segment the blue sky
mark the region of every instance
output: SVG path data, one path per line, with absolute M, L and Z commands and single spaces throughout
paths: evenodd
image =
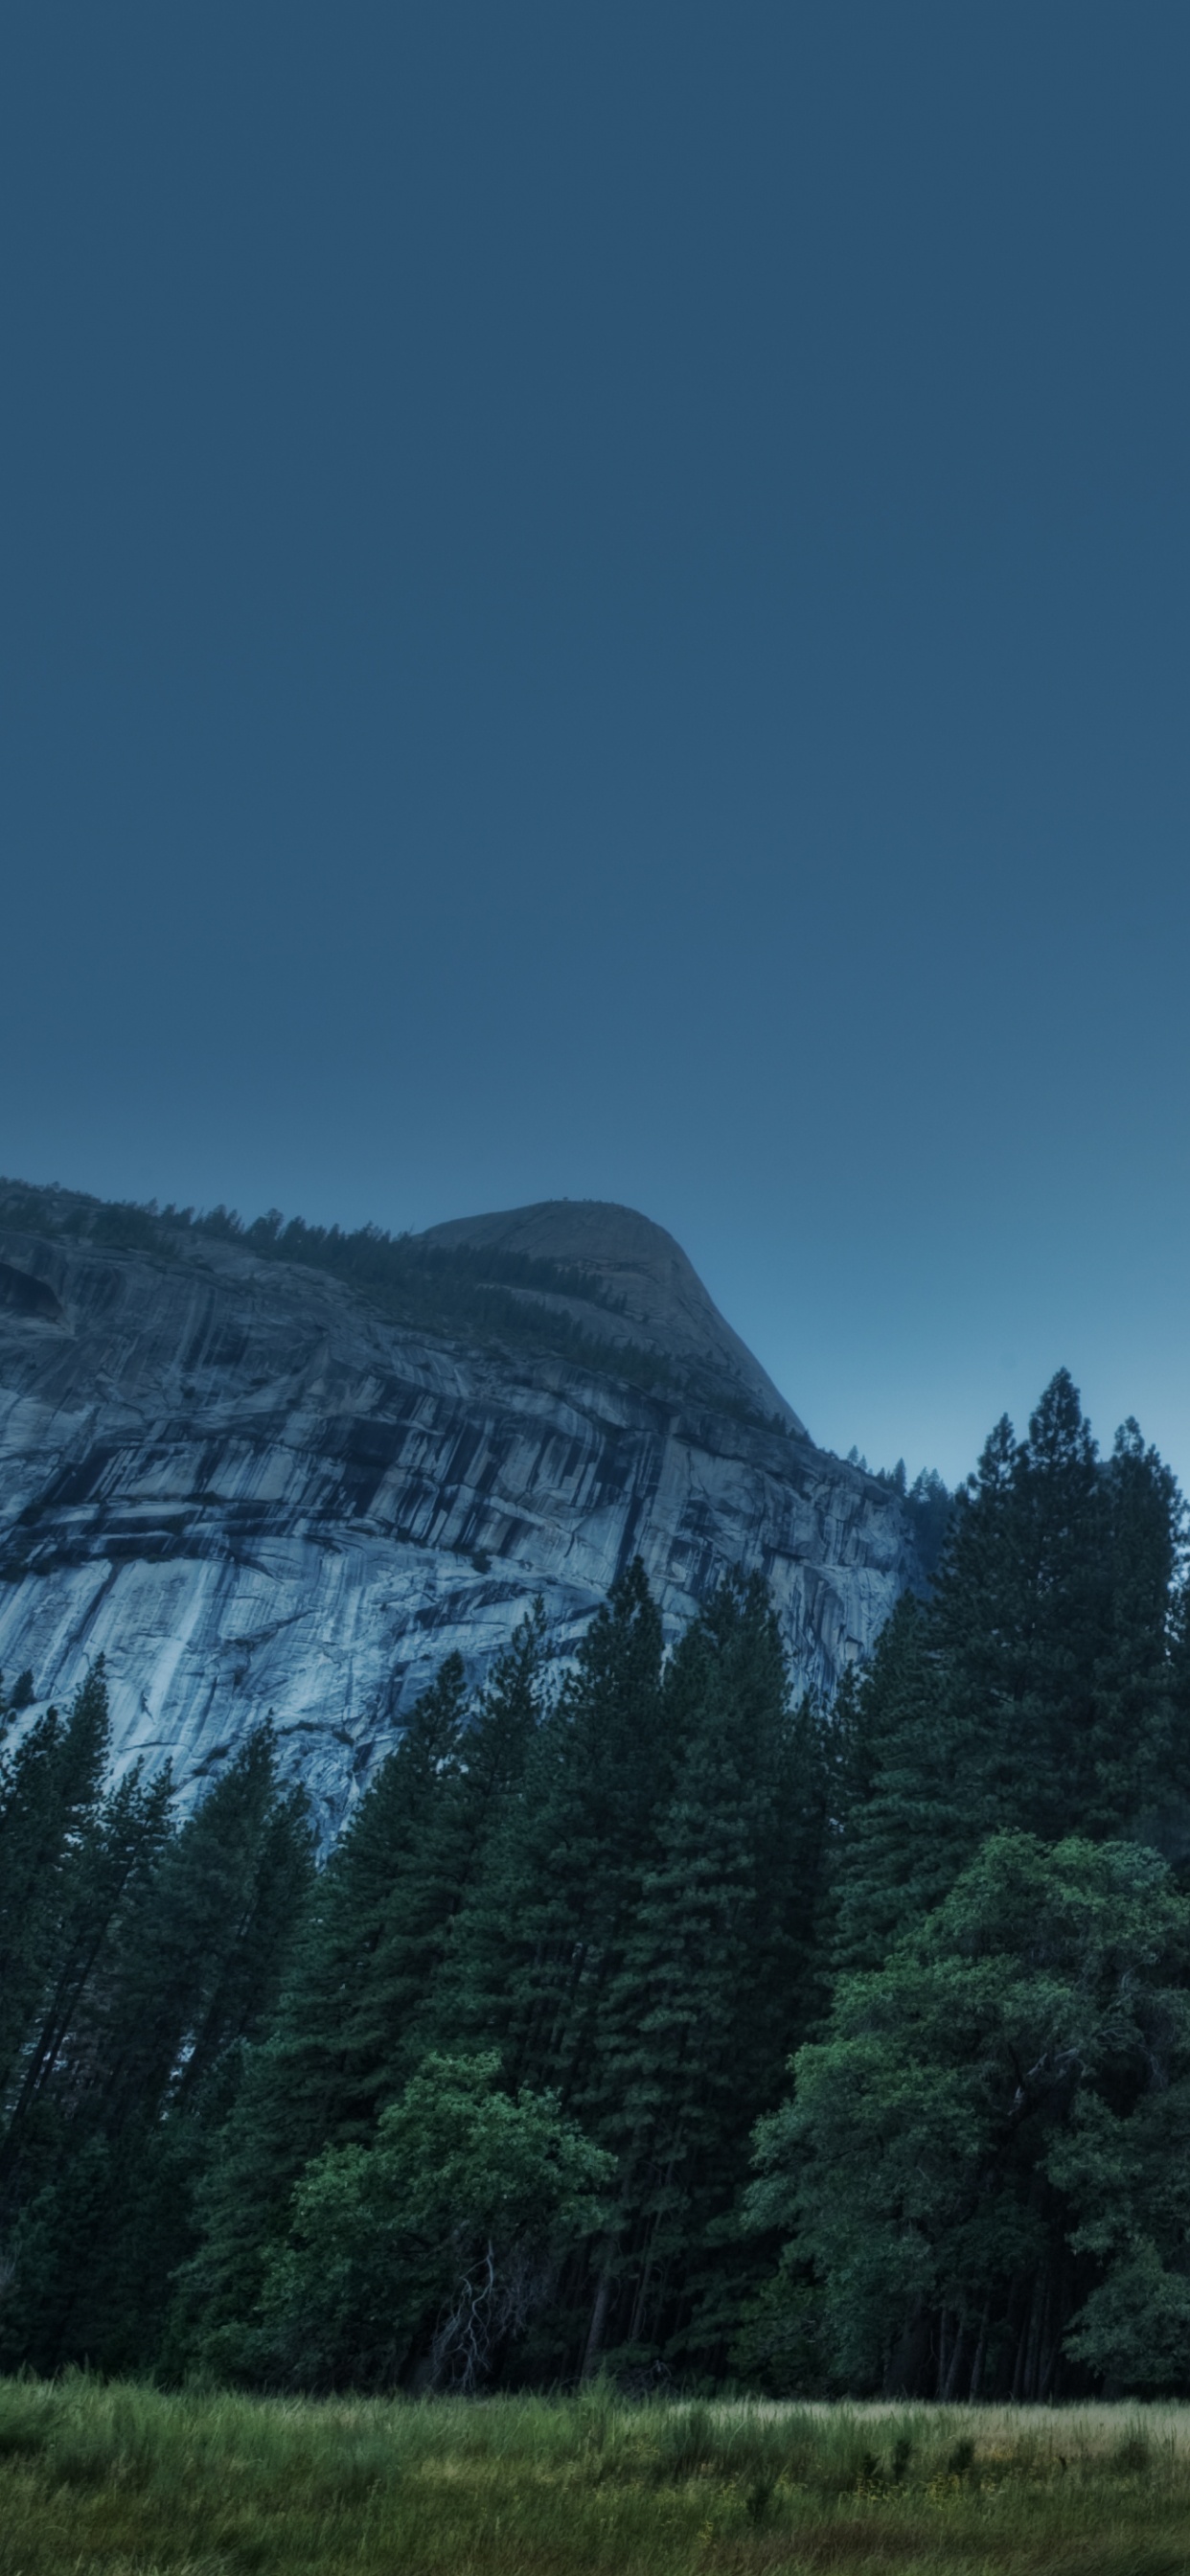
M 1102 1436 L 1129 1411 L 1189 1477 L 1190 373 L 1190 17 L 1183 6 L 890 0 L 545 0 L 39 4 L 0 27 L 0 444 L 0 867 L 3 873 L 0 1166 L 102 1192 L 406 1225 L 556 1195 L 622 1198 L 667 1224 L 820 1440 L 962 1474 L 1001 1409 L 1021 1420 L 1056 1365 L 1071 1366 Z

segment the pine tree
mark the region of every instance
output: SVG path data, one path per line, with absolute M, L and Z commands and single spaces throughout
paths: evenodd
M 107 1696 L 101 1659 L 77 1695 L 67 1721 L 52 1706 L 15 1749 L 0 1751 L 0 2105 L 11 2117 L 13 2086 L 21 2082 L 20 2060 L 34 2021 L 59 1974 L 70 1943 L 80 1875 L 79 1857 L 99 1801 L 109 1736 Z M 10 1705 L 5 1718 L 9 1730 L 14 1711 Z
M 348 2043 L 367 2071 L 361 2080 L 372 2104 L 393 2100 L 424 2054 L 435 2021 L 439 1982 L 462 1907 L 477 1882 L 484 1850 L 510 1797 L 518 1788 L 541 1714 L 546 1636 L 543 1604 L 539 1601 L 493 1669 L 473 1709 L 463 1707 L 461 1664 L 451 1665 L 449 1687 L 460 1695 L 448 1753 L 433 1753 L 439 1736 L 431 1723 L 428 1758 L 439 1763 L 432 1790 L 423 1802 L 408 1801 L 409 1839 L 392 1877 L 383 1929 L 348 2021 Z M 395 1762 L 419 1759 L 419 1712 L 415 1710 L 409 1734 Z M 432 1692 L 419 1707 L 430 1708 Z
M 1103 1471 L 1111 1593 L 1110 1628 L 1095 1662 L 1092 1719 L 1088 1731 L 1088 1775 L 1080 1830 L 1104 1840 L 1128 1827 L 1184 1865 L 1190 1853 L 1190 1731 L 1179 1687 L 1177 1650 L 1184 1548 L 1184 1507 L 1173 1475 L 1130 1418 L 1117 1433 L 1112 1457 Z
M 575 1669 L 531 1742 L 519 1794 L 508 1801 L 469 1902 L 460 1916 L 435 2010 L 435 2044 L 446 2049 L 499 2046 L 509 2084 L 555 2089 L 565 2107 L 585 2094 L 603 1994 L 619 1963 L 630 1911 L 673 1763 L 663 1726 L 661 1623 L 639 1560 L 633 1561 L 588 1629 L 577 1654 Z
M 990 1834 L 1018 1827 L 1053 1842 L 1072 1831 L 1102 1839 L 1126 1830 L 1176 1838 L 1190 1816 L 1190 1742 L 1178 1718 L 1173 1589 L 1179 1558 L 1181 1507 L 1174 1480 L 1129 1424 L 1108 1463 L 1100 1460 L 1070 1377 L 1062 1370 L 1046 1390 L 1021 1443 L 1005 1420 L 993 1432 L 971 1485 L 958 1499 L 937 1582 L 926 1605 L 901 1604 L 855 1697 L 864 1771 L 846 1819 L 839 1894 L 841 1965 L 876 1965 L 897 1933 L 939 1901 Z
M 903 1921 L 921 1917 L 946 1894 L 957 1869 L 952 1839 L 938 1824 L 960 1808 L 962 1740 L 941 1692 L 928 1612 L 913 1594 L 904 1594 L 878 1638 L 870 1664 L 860 1677 L 851 1674 L 839 1696 L 837 1721 L 846 1749 L 841 1805 L 843 1838 L 837 1866 L 835 1952 L 838 1967 L 878 1965 Z
M 0 1929 L 4 2035 L 3 2130 L 0 2136 L 0 2194 L 7 2209 L 34 2188 L 44 2159 L 48 2093 L 60 2098 L 91 2047 L 77 2036 L 85 1999 L 106 1972 L 122 1918 L 157 1864 L 168 1831 L 169 1775 L 147 1783 L 137 1765 L 109 1792 L 101 1785 L 110 1741 L 107 1696 L 101 1661 L 78 1693 L 65 1726 L 52 1708 L 21 1746 L 8 1767 L 0 1816 Z
M 21 2207 L 10 2239 L 14 2278 L 4 2312 L 5 2351 L 46 2371 L 74 2359 L 111 2369 L 143 2367 L 159 2348 L 171 2270 L 193 2249 L 192 2196 L 206 2135 L 234 2082 L 243 2043 L 257 2035 L 275 2003 L 280 1964 L 311 1865 L 303 1798 L 278 1789 L 272 1735 L 260 1730 L 185 1825 L 141 1843 L 97 1947 L 46 2050 L 40 2087 L 17 2167 Z M 118 1790 L 108 1806 L 126 1814 L 130 1803 Z
M 661 1809 L 584 2082 L 574 2099 L 586 2127 L 619 2155 L 619 2205 L 601 2255 L 585 2359 L 590 2369 L 606 2335 L 641 2356 L 664 2346 L 669 2359 L 713 2363 L 734 2320 L 742 2261 L 725 2226 L 746 2173 L 751 2124 L 779 2096 L 787 2056 L 808 2026 L 814 2006 L 813 1935 L 826 1823 L 824 1764 L 813 1707 L 790 1713 L 784 1654 L 764 1584 L 725 1581 L 684 1637 L 666 1675 L 667 1737 L 677 1748 L 676 1777 Z

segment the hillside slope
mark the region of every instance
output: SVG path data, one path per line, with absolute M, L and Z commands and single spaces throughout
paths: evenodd
M 419 1322 L 325 1268 L 254 1250 L 248 1237 L 108 1210 L 66 1192 L 0 1191 L 0 1668 L 32 1669 L 38 1705 L 69 1693 L 98 1651 L 108 1657 L 119 1757 L 169 1758 L 191 1792 L 266 1713 L 331 1830 L 346 1815 L 417 1692 L 451 1646 L 479 1673 L 538 1592 L 563 1649 L 575 1640 L 620 1569 L 639 1551 L 673 1632 L 727 1567 L 761 1568 L 771 1586 L 797 1681 L 830 1689 L 845 1661 L 866 1649 L 916 1565 L 898 1500 L 871 1478 L 818 1449 L 714 1307 L 673 1239 L 630 1211 L 567 1202 L 437 1229 L 393 1257 L 424 1262 Z M 451 1285 L 452 1240 L 466 1249 L 468 1290 L 445 1330 L 423 1321 L 436 1279 Z M 479 1290 L 486 1242 L 505 1256 L 490 1321 Z
M 593 1332 L 657 1354 L 675 1370 L 689 1372 L 710 1397 L 743 1405 L 759 1417 L 808 1438 L 803 1424 L 748 1349 L 718 1311 L 682 1249 L 665 1230 L 633 1210 L 612 1203 L 565 1200 L 450 1222 L 429 1230 L 420 1240 L 428 1247 L 461 1248 L 554 1263 L 579 1276 L 587 1293 L 560 1295 L 529 1287 L 516 1292 L 528 1301 L 570 1312 Z

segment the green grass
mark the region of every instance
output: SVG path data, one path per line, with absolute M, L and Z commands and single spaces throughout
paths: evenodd
M 96 2384 L 78 2376 L 58 2383 L 0 2382 L 0 2571 L 15 2576 L 208 2576 L 274 2570 L 297 2576 L 541 2576 L 592 2569 L 616 2576 L 910 2575 L 962 2570 L 962 2576 L 1182 2576 L 1190 2567 L 1190 2408 L 949 2409 L 621 2403 L 600 2390 L 583 2400 L 289 2403 Z

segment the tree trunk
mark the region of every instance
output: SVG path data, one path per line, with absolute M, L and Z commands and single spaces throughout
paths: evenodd
M 597 2286 L 590 2327 L 580 2373 L 581 2381 L 587 2381 L 595 2374 L 602 2346 L 612 2288 L 612 2263 L 615 2251 L 615 2239 L 605 2242 L 603 2263 Z
M 939 2315 L 938 2342 L 935 2395 L 938 2400 L 942 2400 L 947 2376 L 947 2333 L 948 2311 L 944 2305 Z
M 1048 2265 L 1035 2286 L 1031 2315 L 1029 2340 L 1024 2380 L 1024 2394 L 1027 2402 L 1036 2402 L 1040 2386 L 1041 2360 L 1044 2343 L 1044 2332 L 1050 2305 L 1050 2270 Z
M 966 2314 L 958 2314 L 956 2318 L 955 2331 L 950 2360 L 942 2395 L 944 2402 L 951 2403 L 955 2399 L 966 2337 Z
M 1011 2390 L 1012 2403 L 1020 2402 L 1025 2392 L 1025 2378 L 1036 2297 L 1036 2282 L 1034 2281 L 1028 2296 L 1019 2336 Z

